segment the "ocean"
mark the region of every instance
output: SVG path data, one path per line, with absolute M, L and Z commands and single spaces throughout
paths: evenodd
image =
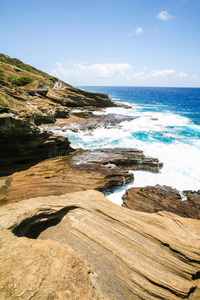
M 113 113 L 136 117 L 131 121 L 125 121 L 113 127 L 107 128 L 99 127 L 93 131 L 79 132 L 76 133 L 69 130 L 64 132 L 55 132 L 66 136 L 70 139 L 72 147 L 77 148 L 99 148 L 130 147 L 137 148 L 143 151 L 146 156 L 151 156 L 160 160 L 164 165 L 158 174 L 145 171 L 134 171 L 135 181 L 132 183 L 116 189 L 114 193 L 106 197 L 112 201 L 120 205 L 122 202 L 121 197 L 124 193 L 126 189 L 134 186 L 139 187 L 158 184 L 171 186 L 181 192 L 184 190 L 200 190 L 200 88 L 171 88 L 149 87 L 78 87 L 87 91 L 105 93 L 111 98 L 119 103 L 124 103 L 132 107 L 128 109 L 124 108 L 109 108 L 102 110 L 101 114 Z

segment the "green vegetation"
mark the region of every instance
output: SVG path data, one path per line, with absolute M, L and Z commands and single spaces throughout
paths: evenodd
M 0 105 L 4 105 L 2 106 L 6 105 L 5 100 L 4 102 L 3 97 L 2 99 L 0 95 Z
M 13 69 L 17 72 L 21 72 L 21 70 L 17 68 L 15 68 Z
M 24 63 L 18 59 L 14 58 L 10 58 L 9 56 L 2 54 L 0 54 L 0 61 L 6 63 L 13 65 L 26 71 L 31 72 L 37 74 L 40 72 L 35 68 L 29 65 Z
M 9 76 L 7 78 L 9 82 L 11 82 L 13 86 L 23 86 L 33 82 L 33 79 L 28 77 L 22 76 L 23 77 Z
M 56 82 L 56 78 L 54 77 L 49 77 L 48 79 L 54 83 Z
M 11 96 L 5 93 L 4 91 L 0 90 L 0 107 L 9 107 L 9 106 L 11 107 L 15 105 L 19 105 L 20 101 L 19 101 Z
M 8 102 L 6 98 L 8 97 L 8 96 L 1 92 L 0 93 L 0 106 L 2 107 L 3 106 L 4 107 L 8 105 Z
M 4 78 L 4 71 L 0 69 L 0 80 L 3 80 Z

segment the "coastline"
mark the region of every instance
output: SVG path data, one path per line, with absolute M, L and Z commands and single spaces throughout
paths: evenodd
M 199 249 L 200 233 L 200 192 L 185 191 L 187 199 L 183 204 L 179 192 L 166 186 L 149 187 L 138 189 L 133 188 L 126 191 L 123 207 L 114 204 L 102 195 L 113 192 L 118 186 L 133 182 L 134 178 L 132 171 L 144 170 L 150 174 L 158 174 L 164 163 L 156 158 L 147 156 L 142 152 L 142 147 L 133 147 L 135 141 L 128 129 L 141 128 L 139 115 L 130 115 L 128 110 L 124 113 L 126 106 L 114 102 L 105 94 L 84 92 L 63 83 L 64 88 L 56 90 L 52 89 L 52 79 L 36 70 L 43 81 L 49 84 L 49 90 L 46 95 L 41 95 L 26 88 L 22 89 L 14 88 L 6 82 L 0 88 L 1 92 L 9 103 L 1 107 L 0 116 L 0 156 L 1 174 L 8 173 L 8 177 L 0 177 L 0 240 L 1 244 L 0 255 L 1 264 L 0 285 L 0 298 L 11 300 L 22 296 L 33 299 L 71 299 L 75 298 L 80 299 L 143 299 L 154 300 L 159 298 L 172 300 L 189 299 L 200 299 L 199 275 L 200 271 L 200 253 Z M 74 147 L 70 142 L 70 135 L 78 137 L 82 136 L 87 139 L 84 147 Z M 158 124 L 159 119 L 148 114 L 142 120 L 142 124 Z M 112 148 L 112 141 L 125 135 L 131 137 L 127 144 L 123 139 Z M 64 133 L 59 135 L 49 132 L 49 128 Z M 91 149 L 84 149 L 88 142 Z M 34 76 L 35 86 L 38 83 Z

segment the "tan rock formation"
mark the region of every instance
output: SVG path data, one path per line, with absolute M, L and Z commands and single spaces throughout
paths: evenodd
M 89 275 L 91 271 L 87 263 L 82 259 L 69 247 L 67 245 L 63 246 L 58 243 L 50 241 L 34 240 L 23 238 L 18 238 L 10 235 L 1 229 L 0 236 L 1 245 L 0 250 L 0 299 L 3 300 L 25 300 L 32 299 L 36 300 L 63 299 L 76 299 L 83 300 L 94 299 L 99 299 L 95 292 L 94 288 L 91 282 Z
M 73 254 L 66 245 L 70 246 L 81 257 L 89 263 L 94 274 L 92 280 L 97 295 L 103 294 L 104 299 L 134 299 L 157 300 L 200 299 L 200 224 L 199 220 L 188 219 L 182 218 L 170 213 L 164 212 L 157 214 L 151 214 L 133 211 L 123 208 L 111 203 L 99 192 L 90 190 L 83 192 L 26 200 L 19 203 L 9 204 L 0 209 L 0 225 L 3 229 L 1 235 L 1 257 L 0 300 L 7 293 L 7 299 L 15 299 L 10 295 L 26 295 L 25 285 L 27 285 L 28 293 L 33 290 L 32 297 L 20 299 L 50 299 L 49 293 L 52 299 L 79 299 L 80 294 L 85 295 L 79 287 L 84 287 L 84 279 L 86 286 L 91 286 L 87 278 L 79 280 L 73 280 L 78 274 L 72 275 L 69 271 L 73 264 L 69 262 L 69 267 L 64 264 L 66 258 Z M 88 269 L 82 261 L 78 262 L 78 257 L 73 257 L 81 274 L 87 275 Z M 66 290 L 74 292 L 73 296 L 62 298 L 66 294 Z M 88 299 L 94 296 L 90 288 Z M 62 290 L 65 280 L 67 288 Z M 19 238 L 13 236 L 11 232 L 15 233 Z M 27 238 L 39 238 L 36 240 L 31 240 Z M 27 283 L 31 282 L 31 288 L 29 288 Z M 61 290 L 64 294 L 59 297 Z M 37 273 L 39 280 L 35 279 Z M 57 270 L 53 273 L 54 266 Z M 15 243 L 19 243 L 15 249 Z
M 0 204 L 3 204 L 7 202 L 19 201 L 33 197 L 53 195 L 59 195 L 71 192 L 92 189 L 97 189 L 103 191 L 108 191 L 112 190 L 116 187 L 135 180 L 133 174 L 125 170 L 130 169 L 141 169 L 153 171 L 158 171 L 163 165 L 156 159 L 150 157 L 146 158 L 141 150 L 133 149 L 117 149 L 107 149 L 85 150 L 80 149 L 75 151 L 70 155 L 52 159 L 46 160 L 36 165 L 25 171 L 15 173 L 8 177 L 0 189 Z M 65 155 L 65 151 L 61 148 L 55 147 L 49 153 L 51 157 Z

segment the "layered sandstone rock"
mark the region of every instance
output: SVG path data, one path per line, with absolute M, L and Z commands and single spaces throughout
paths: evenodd
M 71 107 L 86 107 L 90 106 L 95 107 L 115 107 L 120 106 L 115 102 L 109 98 L 107 94 L 96 93 L 84 91 L 80 89 L 67 85 L 64 89 L 53 90 L 49 90 L 48 94 L 46 95 L 53 101 L 59 103 L 64 106 Z
M 51 159 L 42 162 L 24 171 L 15 173 L 7 178 L 0 190 L 0 204 L 3 204 L 7 202 L 19 201 L 33 197 L 53 195 L 59 195 L 71 192 L 91 189 L 95 189 L 106 192 L 110 192 L 116 187 L 135 180 L 133 174 L 127 171 L 127 169 L 143 169 L 151 171 L 158 171 L 162 165 L 157 159 L 149 158 L 145 157 L 142 151 L 135 149 L 107 149 L 85 150 L 80 149 L 67 156 L 61 156 L 67 154 L 60 147 L 54 147 L 49 153 Z
M 187 200 L 182 201 L 182 197 L 178 191 L 168 186 L 163 186 L 157 185 L 155 186 L 149 186 L 141 188 L 131 188 L 126 191 L 122 198 L 123 200 L 123 206 L 131 209 L 146 212 L 152 213 L 160 211 L 168 211 L 176 214 L 180 216 L 185 217 L 191 218 L 200 219 L 200 191 L 198 192 L 186 191 L 182 193 L 187 197 Z
M 150 300 L 163 299 L 167 300 L 190 299 L 196 300 L 200 298 L 200 220 L 182 218 L 168 212 L 150 214 L 129 210 L 113 204 L 98 191 L 88 191 L 68 194 L 61 196 L 52 196 L 41 198 L 25 200 L 21 202 L 4 206 L 0 211 L 1 242 L 0 255 L 1 260 L 0 279 L 0 299 L 98 299 L 132 299 L 137 300 L 141 299 Z M 88 266 L 82 259 L 86 260 L 90 265 L 92 273 L 91 283 L 87 275 L 89 271 Z M 70 248 L 74 249 L 74 254 Z

